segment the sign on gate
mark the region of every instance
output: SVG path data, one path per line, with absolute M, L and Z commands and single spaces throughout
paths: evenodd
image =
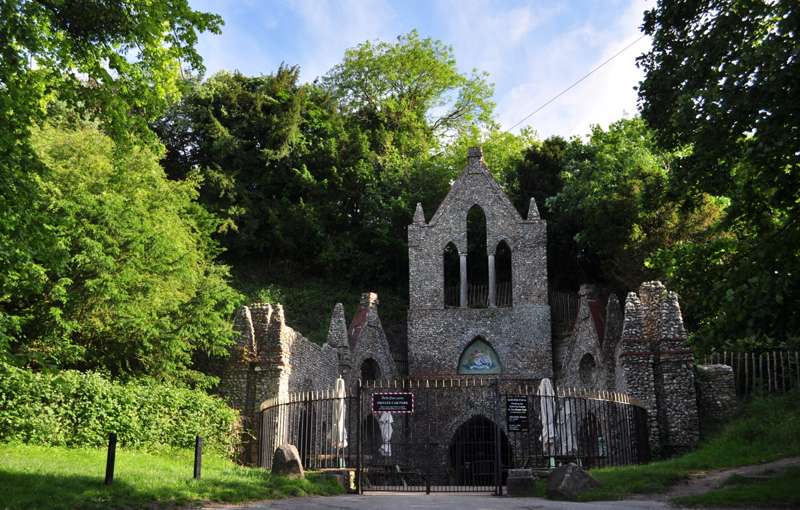
M 376 393 L 372 395 L 372 413 L 379 413 L 384 412 L 391 413 L 405 413 L 410 414 L 414 412 L 414 397 L 413 393 Z
M 506 403 L 506 410 L 507 428 L 508 432 L 524 432 L 528 431 L 528 396 L 507 396 Z

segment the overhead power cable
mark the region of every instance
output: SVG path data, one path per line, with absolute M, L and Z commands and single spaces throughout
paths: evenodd
M 594 73 L 600 69 L 640 41 L 647 36 L 643 34 L 635 40 L 624 47 L 606 60 L 601 63 L 579 79 L 537 108 L 525 117 L 509 128 L 508 127 L 509 132 L 549 105 L 564 94 L 582 82 Z

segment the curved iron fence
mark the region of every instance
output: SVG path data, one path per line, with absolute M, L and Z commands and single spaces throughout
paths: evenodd
M 358 474 L 362 490 L 474 491 L 502 491 L 508 469 L 516 468 L 546 469 L 570 461 L 589 467 L 624 465 L 649 461 L 646 411 L 635 399 L 620 393 L 558 388 L 551 394 L 539 392 L 539 381 L 481 377 L 356 382 L 341 396 L 331 390 L 296 393 L 285 398 L 265 401 L 261 407 L 260 449 L 259 464 L 270 469 L 274 450 L 283 443 L 295 444 L 306 469 L 354 468 Z

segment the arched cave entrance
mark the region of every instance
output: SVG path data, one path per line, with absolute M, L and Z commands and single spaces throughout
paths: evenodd
M 381 379 L 381 370 L 379 364 L 375 360 L 371 358 L 366 358 L 362 363 L 360 368 L 361 376 L 361 381 L 368 381 L 377 380 Z
M 496 432 L 494 422 L 483 416 L 478 415 L 469 419 L 456 430 L 449 449 L 449 470 L 453 482 L 460 485 L 489 486 L 494 485 L 496 461 L 495 455 L 496 445 Z M 511 465 L 512 454 L 509 442 L 505 434 L 501 429 L 500 436 L 501 467 Z M 503 482 L 507 476 L 503 473 Z

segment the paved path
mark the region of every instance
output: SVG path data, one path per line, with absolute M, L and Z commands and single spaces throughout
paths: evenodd
M 251 502 L 241 505 L 223 505 L 202 507 L 206 509 L 243 510 L 425 510 L 517 510 L 564 509 L 579 510 L 674 509 L 665 502 L 653 501 L 624 501 L 577 503 L 552 501 L 540 498 L 514 498 L 477 495 L 440 494 L 429 495 L 417 494 L 369 495 L 358 496 L 352 495 L 329 497 L 308 497 L 271 501 Z

